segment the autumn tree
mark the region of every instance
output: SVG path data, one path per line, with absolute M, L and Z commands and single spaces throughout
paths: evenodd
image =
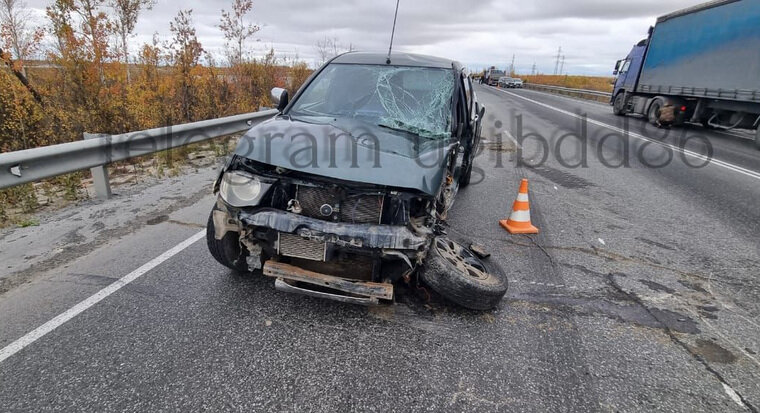
M 86 57 L 94 63 L 97 67 L 101 83 L 104 82 L 104 70 L 103 66 L 106 59 L 110 58 L 109 45 L 109 38 L 113 31 L 113 25 L 102 8 L 106 5 L 106 0 L 57 0 L 56 3 L 60 3 L 64 11 L 78 15 L 80 22 L 80 32 L 82 37 L 86 43 Z
M 222 18 L 219 26 L 227 42 L 227 50 L 229 62 L 232 65 L 243 63 L 244 47 L 246 40 L 260 30 L 260 26 L 246 22 L 245 17 L 252 9 L 252 0 L 233 0 L 232 9 L 231 11 L 222 10 Z
M 151 9 L 155 4 L 155 0 L 111 0 L 111 6 L 114 10 L 115 17 L 114 22 L 114 26 L 120 41 L 120 52 L 125 64 L 127 83 L 131 82 L 129 67 L 129 52 L 128 41 L 133 33 L 140 14 L 143 9 Z
M 180 11 L 170 24 L 170 30 L 173 36 L 170 48 L 170 52 L 172 63 L 176 72 L 176 76 L 178 87 L 178 99 L 182 119 L 188 122 L 193 120 L 193 115 L 194 97 L 192 92 L 193 84 L 192 70 L 198 66 L 200 58 L 203 52 L 203 48 L 196 35 L 196 31 L 192 21 L 192 9 Z
M 341 43 L 337 37 L 330 38 L 326 36 L 321 40 L 317 41 L 315 47 L 319 61 L 318 60 L 318 65 L 322 65 L 328 60 L 344 52 L 350 52 L 355 50 L 353 43 L 349 43 L 347 46 Z
M 113 25 L 104 11 L 106 0 L 56 0 L 46 9 L 50 22 L 50 31 L 55 40 L 54 47 L 50 52 L 49 57 L 56 66 L 54 80 L 49 83 L 48 96 L 61 111 L 56 112 L 61 124 L 70 125 L 71 140 L 75 137 L 81 138 L 81 132 L 121 133 L 130 129 L 133 123 L 125 106 L 122 77 L 123 72 L 119 64 L 114 61 L 114 47 L 111 43 L 114 39 Z
M 39 46 L 41 40 L 44 33 L 41 28 L 30 27 L 28 24 L 32 19 L 31 13 L 23 0 L 0 0 L 0 39 L 2 42 L 2 49 L 7 49 L 12 51 L 12 57 L 15 61 L 18 70 L 26 77 L 27 75 L 24 63 Z

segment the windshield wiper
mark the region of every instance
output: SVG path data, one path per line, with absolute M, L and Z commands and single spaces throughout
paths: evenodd
M 394 121 L 395 125 L 391 125 L 387 123 L 381 123 L 377 126 L 384 128 L 396 131 L 404 132 L 410 134 L 431 140 L 436 140 L 447 137 L 445 133 L 437 133 L 418 127 L 406 124 L 402 122 L 398 121 Z

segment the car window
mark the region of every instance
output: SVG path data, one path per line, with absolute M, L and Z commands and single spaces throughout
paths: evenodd
M 454 71 L 450 69 L 380 65 L 338 64 L 333 63 L 320 72 L 294 103 L 288 113 L 293 116 L 330 117 L 352 118 L 372 124 L 412 133 L 428 138 L 450 138 L 452 105 L 452 100 L 455 82 Z
M 463 76 L 463 81 L 464 89 L 467 101 L 467 112 L 472 115 L 473 108 L 472 89 L 470 81 L 470 78 L 467 76 Z
M 461 122 L 466 130 L 469 124 L 468 109 L 468 100 L 466 96 L 466 92 L 464 87 L 462 83 L 462 79 L 460 75 L 459 80 L 458 96 L 456 110 L 456 116 L 455 123 L 452 125 L 455 129 Z

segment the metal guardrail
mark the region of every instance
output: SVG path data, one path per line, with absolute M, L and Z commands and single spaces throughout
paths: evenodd
M 596 97 L 601 98 L 611 99 L 612 95 L 611 93 L 592 90 L 581 89 L 577 89 L 555 86 L 545 85 L 539 84 L 527 83 L 523 85 L 526 88 L 538 90 L 543 90 L 562 94 L 573 95 L 577 95 L 581 97 L 588 96 L 592 96 Z
M 109 198 L 111 194 L 106 165 L 114 162 L 128 159 L 246 131 L 251 127 L 276 115 L 277 109 L 258 112 L 159 128 L 116 135 L 91 134 L 85 133 L 84 140 L 0 154 L 0 189 L 62 175 L 91 167 L 96 193 L 99 198 Z

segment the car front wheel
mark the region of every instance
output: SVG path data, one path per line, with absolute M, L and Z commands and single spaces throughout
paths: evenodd
M 246 258 L 247 253 L 243 249 L 239 241 L 239 233 L 235 232 L 229 231 L 223 236 L 221 240 L 216 239 L 215 234 L 215 226 L 213 217 L 215 209 L 211 211 L 207 224 L 206 239 L 208 248 L 212 256 L 221 264 L 236 271 L 243 272 L 249 271 L 245 257 Z

